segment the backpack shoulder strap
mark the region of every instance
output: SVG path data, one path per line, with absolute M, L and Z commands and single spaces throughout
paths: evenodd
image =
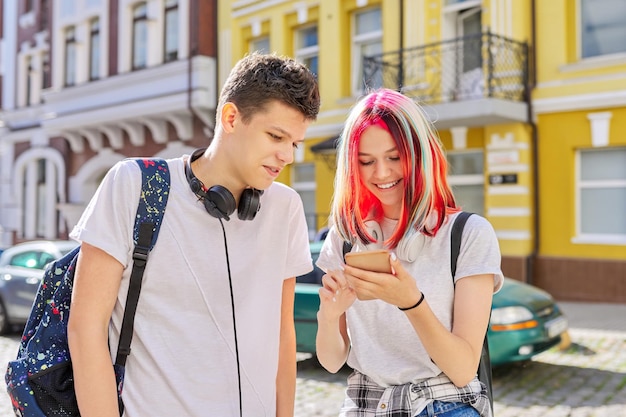
M 133 253 L 133 266 L 130 279 L 128 292 L 120 334 L 116 360 L 117 365 L 124 366 L 127 357 L 130 353 L 130 347 L 134 325 L 134 318 L 141 288 L 142 280 L 149 253 L 155 245 L 163 218 L 169 194 L 170 182 L 170 172 L 166 161 L 162 159 L 134 159 L 141 168 L 142 176 L 142 187 L 138 205 L 133 234 L 135 245 Z
M 344 262 L 345 262 L 345 255 L 350 252 L 351 252 L 352 248 L 353 245 L 348 241 L 344 241 L 343 243 L 342 250 L 342 254 Z
M 170 175 L 169 168 L 166 161 L 162 159 L 145 159 L 134 159 L 141 168 L 142 176 L 142 189 L 138 205 L 134 229 L 134 239 L 135 245 L 140 244 L 139 239 L 140 231 L 142 223 L 151 223 L 153 226 L 151 239 L 146 246 L 151 250 L 156 242 L 162 221 L 169 194 L 170 180 Z
M 451 268 L 453 281 L 456 273 L 457 262 L 460 249 L 462 234 L 465 225 L 468 218 L 474 213 L 465 212 L 461 211 L 457 216 L 452 227 L 451 236 Z
M 491 409 L 493 413 L 493 397 L 492 378 L 491 365 L 488 342 L 487 334 L 485 334 L 479 365 L 477 372 L 478 378 L 485 386 Z M 460 250 L 461 241 L 463 229 L 468 219 L 473 213 L 465 212 L 460 212 L 456 218 L 451 231 L 451 268 L 453 283 L 455 278 L 458 257 Z

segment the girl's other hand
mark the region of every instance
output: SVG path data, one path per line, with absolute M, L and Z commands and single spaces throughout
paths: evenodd
M 337 319 L 353 304 L 356 299 L 356 294 L 349 284 L 341 270 L 333 270 L 322 276 L 322 286 L 319 291 L 320 301 L 320 312 L 326 319 Z

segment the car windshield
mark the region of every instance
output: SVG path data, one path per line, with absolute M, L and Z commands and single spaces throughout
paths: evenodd
M 11 260 L 10 264 L 13 266 L 34 269 L 44 269 L 45 265 L 54 260 L 55 258 L 54 256 L 46 252 L 38 251 L 29 251 L 20 254 L 16 254 Z

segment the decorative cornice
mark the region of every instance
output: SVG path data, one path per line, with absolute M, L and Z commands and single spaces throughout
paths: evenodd
M 617 91 L 572 95 L 550 98 L 546 98 L 533 100 L 533 110 L 535 115 L 547 113 L 552 113 L 569 111 L 586 110 L 600 109 L 626 106 L 626 90 L 619 90 Z

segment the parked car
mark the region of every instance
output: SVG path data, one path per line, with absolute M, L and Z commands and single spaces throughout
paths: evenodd
M 31 241 L 18 244 L 4 250 L 0 255 L 0 333 L 6 332 L 13 326 L 23 326 L 28 319 L 37 290 L 47 264 L 61 257 L 76 247 L 79 242 L 67 240 L 57 241 Z
M 488 339 L 492 366 L 513 362 L 528 360 L 534 356 L 560 343 L 562 335 L 568 330 L 568 321 L 551 295 L 539 288 L 505 277 L 503 288 L 493 296 L 491 317 L 488 330 Z M 323 272 L 316 266 L 313 272 L 303 276 L 297 277 L 294 312 L 296 326 L 297 348 L 299 352 L 315 353 L 315 339 L 317 328 L 316 314 L 319 308 L 319 289 Z M 311 255 L 315 263 L 324 241 L 310 242 Z

